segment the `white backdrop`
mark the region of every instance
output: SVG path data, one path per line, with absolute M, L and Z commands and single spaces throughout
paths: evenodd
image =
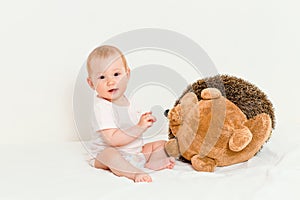
M 154 0 L 150 1 L 130 0 L 125 1 L 73 0 L 51 0 L 1 1 L 0 3 L 0 52 L 1 58 L 0 89 L 1 93 L 0 118 L 1 123 L 0 132 L 0 143 L 8 144 L 17 143 L 32 143 L 70 141 L 78 139 L 73 119 L 72 102 L 73 89 L 77 75 L 89 52 L 95 47 L 111 37 L 120 33 L 140 28 L 157 28 L 173 30 L 185 35 L 195 41 L 206 51 L 217 67 L 219 72 L 238 76 L 248 80 L 266 92 L 276 108 L 277 126 L 274 136 L 274 140 L 280 141 L 287 139 L 294 142 L 300 140 L 298 134 L 286 131 L 291 127 L 300 126 L 299 85 L 299 78 L 296 70 L 300 63 L 299 58 L 300 47 L 299 6 L 298 1 L 262 0 L 243 1 L 239 0 L 186 1 Z

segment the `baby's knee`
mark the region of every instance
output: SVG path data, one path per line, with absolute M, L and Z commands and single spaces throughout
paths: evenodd
M 158 140 L 157 143 L 159 146 L 164 146 L 166 142 L 165 140 Z

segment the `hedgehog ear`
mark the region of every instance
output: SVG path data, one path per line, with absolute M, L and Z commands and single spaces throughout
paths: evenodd
M 207 88 L 203 90 L 202 90 L 201 94 L 201 98 L 205 100 L 214 99 L 220 98 L 222 95 L 220 91 L 216 88 Z
M 185 94 L 180 101 L 182 112 L 184 115 L 190 112 L 190 111 L 198 101 L 198 99 L 195 93 L 191 92 L 190 92 L 186 94 Z

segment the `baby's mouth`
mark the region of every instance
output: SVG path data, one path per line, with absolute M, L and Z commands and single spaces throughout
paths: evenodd
M 109 93 L 113 93 L 117 91 L 119 89 L 116 88 L 108 90 Z

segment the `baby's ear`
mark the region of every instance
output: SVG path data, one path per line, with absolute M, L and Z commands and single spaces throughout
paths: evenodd
M 88 77 L 87 80 L 89 86 L 90 86 L 94 91 L 95 87 L 90 77 Z
M 129 79 L 130 77 L 131 71 L 129 67 L 126 68 L 126 73 L 128 77 Z
M 182 112 L 183 116 L 184 115 L 190 112 L 190 111 L 198 101 L 198 99 L 195 93 L 191 92 L 190 92 L 186 94 L 185 94 L 180 101 Z

